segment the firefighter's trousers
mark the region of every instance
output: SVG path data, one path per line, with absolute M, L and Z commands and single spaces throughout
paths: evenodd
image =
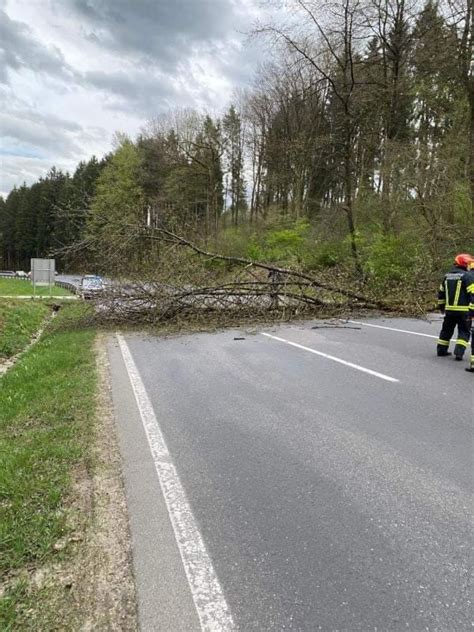
M 458 331 L 458 337 L 455 344 L 454 352 L 455 356 L 462 357 L 469 344 L 471 329 L 471 318 L 467 312 L 455 311 L 450 311 L 446 310 L 441 331 L 439 336 L 437 348 L 438 355 L 446 355 L 449 345 L 451 339 L 457 325 Z

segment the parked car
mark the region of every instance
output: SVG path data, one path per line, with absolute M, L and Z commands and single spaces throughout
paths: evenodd
M 0 276 L 6 278 L 10 278 L 15 277 L 15 272 L 13 271 L 0 271 Z
M 94 275 L 85 275 L 82 279 L 80 285 L 79 292 L 82 298 L 86 299 L 98 297 L 104 290 L 104 282 L 101 276 Z

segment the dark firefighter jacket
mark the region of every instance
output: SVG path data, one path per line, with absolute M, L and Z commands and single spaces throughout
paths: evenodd
M 445 276 L 439 288 L 438 297 L 438 305 L 440 309 L 444 309 L 451 312 L 474 312 L 474 271 L 468 271 L 455 265 Z

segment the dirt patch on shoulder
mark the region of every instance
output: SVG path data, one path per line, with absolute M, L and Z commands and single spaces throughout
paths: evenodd
M 90 490 L 85 476 L 78 486 L 90 499 L 83 498 L 85 504 L 91 503 L 92 514 L 86 532 L 85 540 L 75 561 L 77 576 L 74 581 L 75 602 L 83 614 L 81 630 L 109 630 L 134 631 L 138 629 L 127 509 L 121 471 L 121 462 L 112 410 L 108 364 L 103 335 L 99 335 L 96 344 L 98 375 L 98 401 L 95 448 L 94 452 Z

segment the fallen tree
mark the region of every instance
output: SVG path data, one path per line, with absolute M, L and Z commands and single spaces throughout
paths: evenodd
M 403 306 L 384 301 L 342 284 L 332 283 L 301 270 L 281 267 L 270 263 L 220 254 L 209 250 L 165 228 L 127 224 L 123 229 L 127 231 L 126 238 L 114 240 L 115 247 L 105 252 L 103 247 L 100 252 L 114 281 L 97 301 L 96 317 L 106 321 L 163 323 L 195 318 L 201 320 L 215 316 L 221 322 L 228 320 L 286 318 L 315 315 L 334 316 L 358 310 L 374 310 L 386 312 L 404 312 Z M 127 270 L 127 253 L 120 247 L 132 243 L 148 243 L 147 256 L 133 270 Z M 78 252 L 99 252 L 100 245 L 91 238 L 75 246 Z

